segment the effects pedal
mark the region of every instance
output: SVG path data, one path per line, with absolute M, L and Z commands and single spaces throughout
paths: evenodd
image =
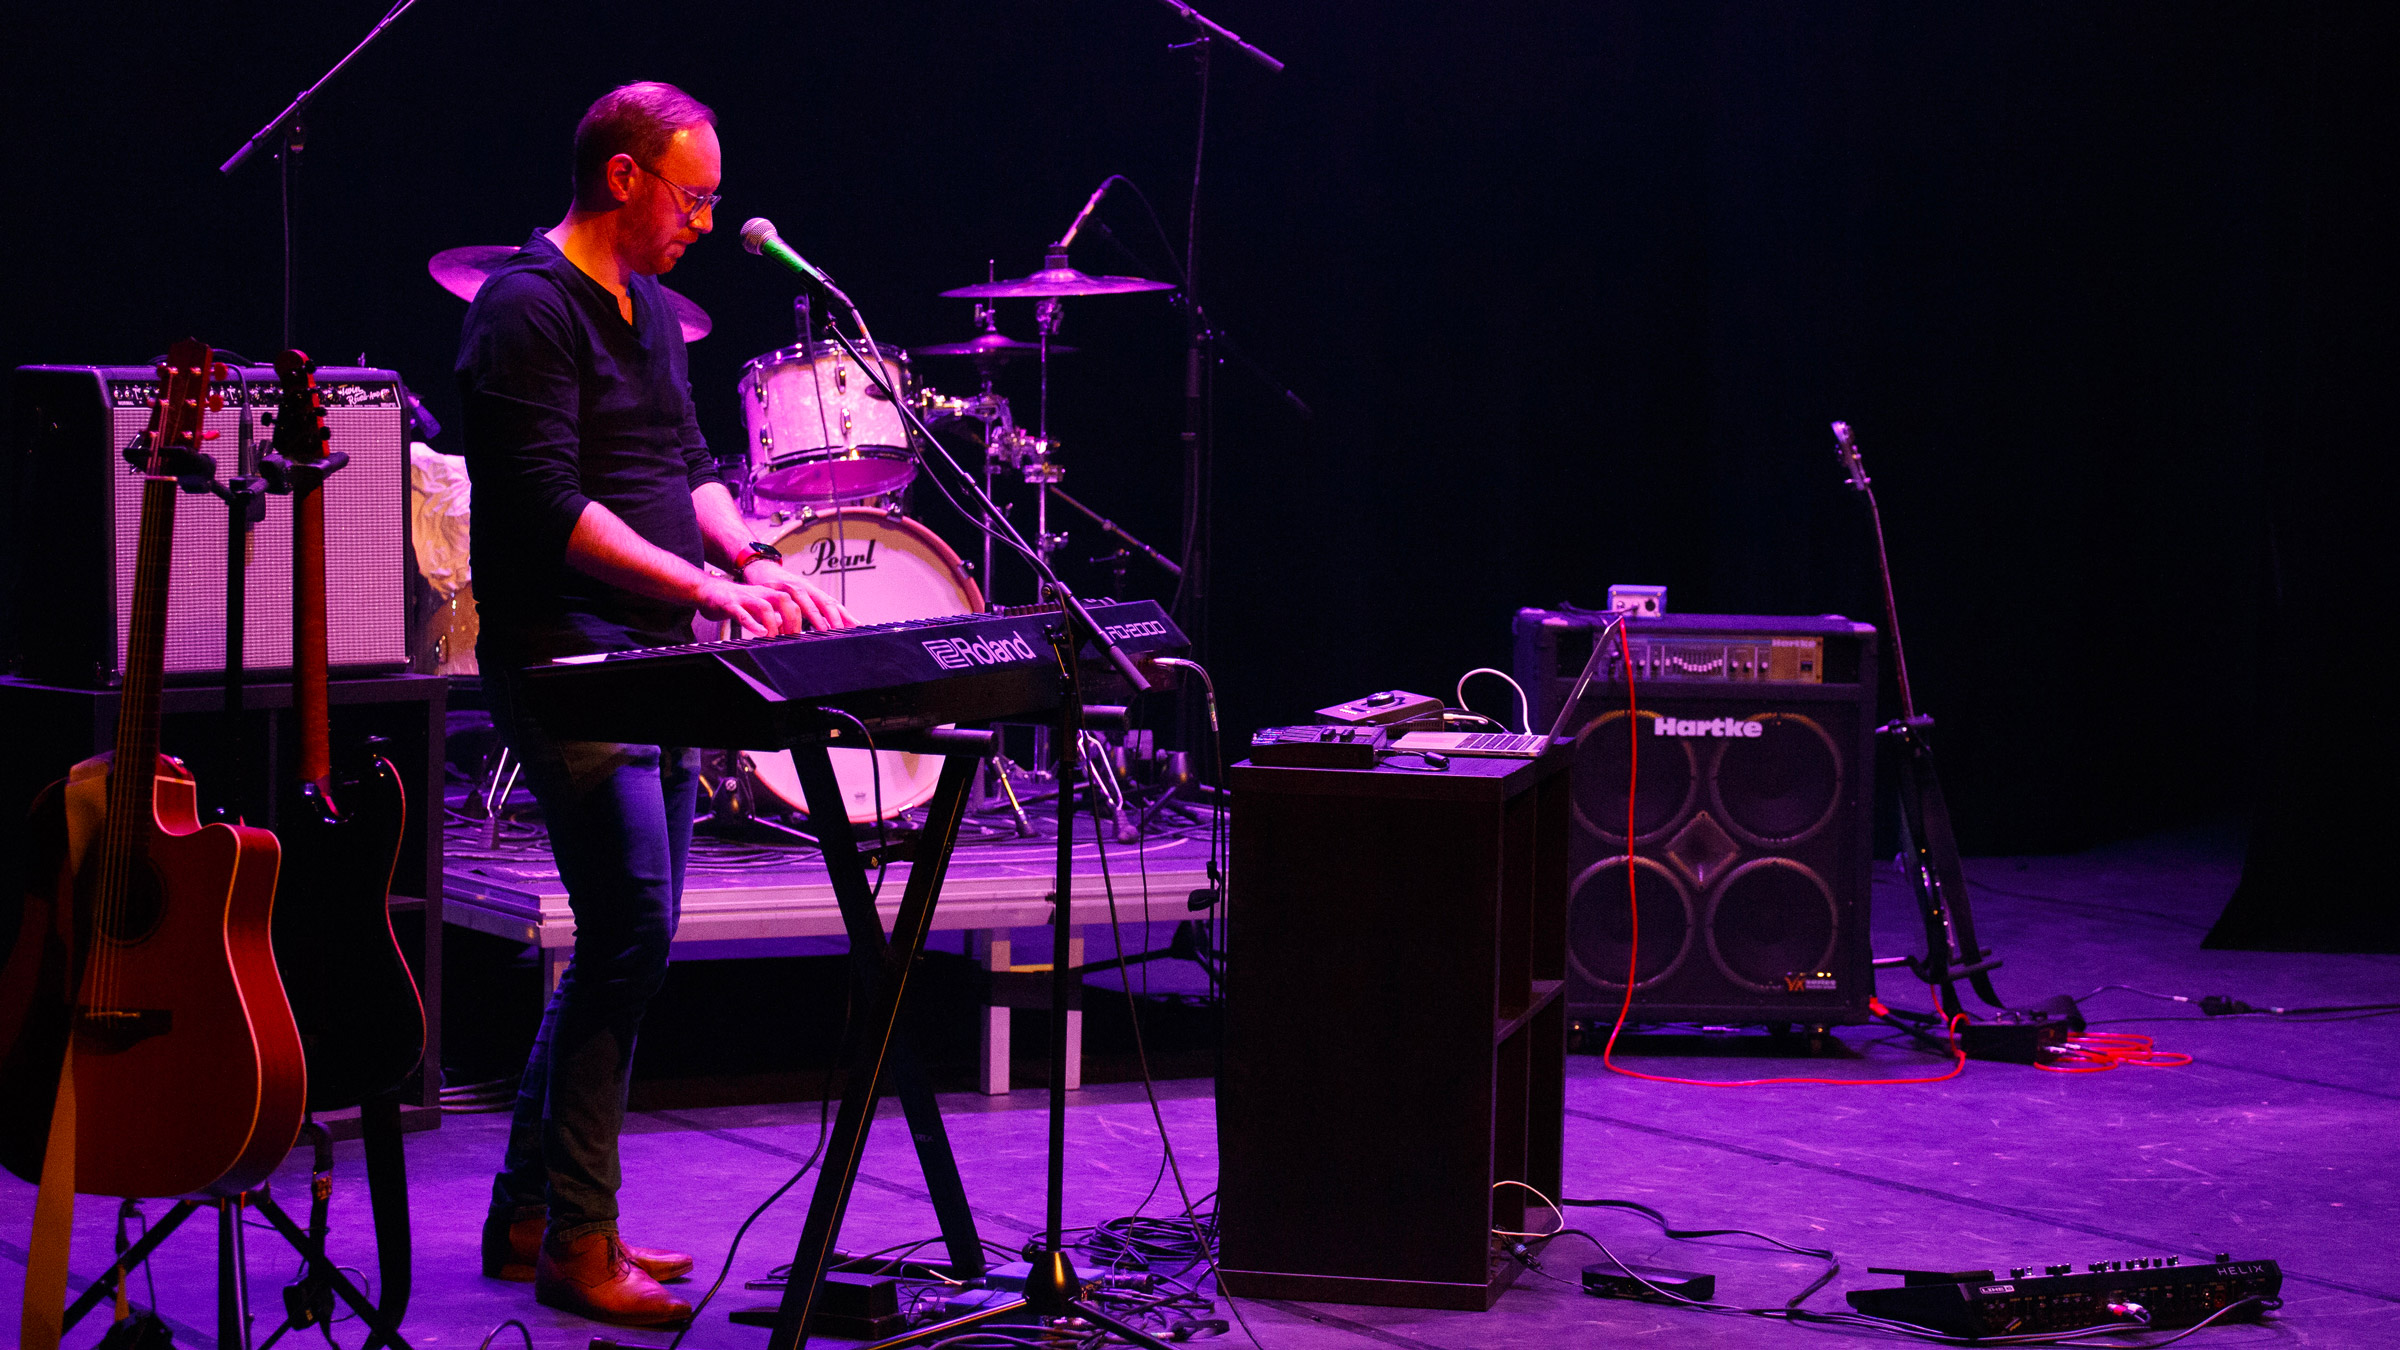
M 1439 698 L 1394 690 L 1387 690 L 1369 694 L 1347 702 L 1315 710 L 1325 722 L 1367 725 L 1384 725 L 1439 714 L 1445 706 Z
M 1373 768 L 1386 746 L 1386 733 L 1381 727 L 1337 724 L 1306 724 L 1262 729 L 1253 735 L 1251 743 L 1251 762 L 1263 766 L 1362 769 Z
M 2276 1261 L 2232 1261 L 2221 1252 L 2214 1262 L 2183 1263 L 2180 1257 L 2150 1257 L 2092 1262 L 2079 1272 L 2072 1263 L 1998 1271 L 1934 1271 L 1870 1268 L 1872 1273 L 1902 1276 L 1902 1287 L 1851 1291 L 1845 1296 L 1855 1311 L 1965 1338 L 2071 1331 L 2123 1321 L 2138 1321 L 2153 1329 L 2188 1328 L 2248 1299 L 2259 1303 L 2237 1315 L 2248 1317 L 2280 1305 L 2281 1271 Z

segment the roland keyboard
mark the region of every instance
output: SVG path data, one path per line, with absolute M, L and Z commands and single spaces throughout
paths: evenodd
M 847 719 L 855 718 L 876 735 L 1033 716 L 1057 710 L 1062 698 L 1057 664 L 1047 633 L 1061 618 L 1048 607 L 1021 613 L 965 614 L 786 636 L 702 643 L 566 658 L 526 670 L 529 708 L 552 735 L 564 738 L 723 749 L 763 749 L 856 736 Z M 1184 651 L 1189 643 L 1155 601 L 1088 603 L 1093 618 L 1135 662 Z M 1097 649 L 1086 643 L 1079 656 L 1087 681 L 1109 672 Z

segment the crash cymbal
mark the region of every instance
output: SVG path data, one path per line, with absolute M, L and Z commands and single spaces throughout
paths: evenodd
M 428 272 L 441 287 L 460 298 L 471 302 L 492 273 L 509 257 L 518 251 L 517 246 L 463 246 L 438 252 L 428 263 Z M 677 320 L 687 343 L 700 340 L 712 330 L 712 321 L 702 308 L 687 297 L 662 285 L 661 290 Z
M 459 298 L 471 302 L 483 284 L 501 263 L 518 251 L 517 246 L 462 246 L 438 252 L 428 263 L 428 271 L 437 284 Z
M 1067 265 L 1064 253 L 1052 253 L 1044 268 L 1023 278 L 988 282 L 941 292 L 946 297 L 983 299 L 1002 298 L 1031 298 L 1042 299 L 1142 292 L 1175 289 L 1171 283 L 1135 277 L 1085 274 Z
M 1041 350 L 1038 344 L 1016 340 L 996 332 L 988 332 L 973 339 L 962 342 L 922 346 L 910 349 L 913 357 L 968 357 L 983 361 L 1004 361 L 1037 355 Z M 1078 350 L 1071 346 L 1053 344 L 1049 349 L 1051 355 L 1070 354 Z

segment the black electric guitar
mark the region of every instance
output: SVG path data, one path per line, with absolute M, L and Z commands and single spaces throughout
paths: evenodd
M 1989 978 L 2000 962 L 1991 951 L 1979 946 L 1952 823 L 1935 765 L 1929 735 L 1934 722 L 1915 703 L 1900 636 L 1890 565 L 1876 498 L 1848 423 L 1832 422 L 1839 457 L 1851 487 L 1865 497 L 1874 531 L 1894 670 L 1902 705 L 1902 717 L 1878 728 L 1878 734 L 1894 739 L 1900 752 L 1900 827 L 1903 862 L 1925 924 L 1927 956 L 1909 959 L 1910 970 L 1938 990 L 1945 1017 L 1961 1012 L 1955 981 L 1969 979 L 1978 997 L 1993 1007 L 2005 1007 Z
M 401 1083 L 424 1054 L 425 1022 L 418 990 L 391 928 L 388 895 L 407 814 L 401 778 L 391 762 L 364 746 L 334 766 L 329 722 L 325 519 L 322 484 L 347 458 L 330 452 L 313 364 L 299 351 L 285 351 L 275 361 L 282 388 L 268 470 L 292 493 L 294 542 L 294 707 L 298 744 L 297 769 L 281 792 L 277 824 L 284 859 L 273 922 L 273 947 L 307 1057 L 310 1110 L 325 1111 L 354 1106 Z

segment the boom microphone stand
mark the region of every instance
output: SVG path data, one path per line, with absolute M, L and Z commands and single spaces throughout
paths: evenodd
M 1062 696 L 1058 724 L 1060 791 L 1053 926 L 1048 1169 L 1044 1250 L 1019 1300 L 878 1344 L 876 1350 L 952 1335 L 974 1325 L 1029 1314 L 1038 1319 L 1077 1317 L 1141 1346 L 1170 1350 L 1166 1343 L 1079 1299 L 1082 1289 L 1064 1244 L 1066 1010 L 1077 974 L 1067 962 L 1072 923 L 1073 758 L 1080 753 L 1084 714 L 1078 652 L 1089 641 L 1139 693 L 1152 687 L 1147 678 L 1058 576 L 1045 551 L 1026 540 L 933 434 L 917 411 L 889 384 L 879 365 L 865 361 L 853 339 L 836 325 L 830 329 L 837 342 L 932 451 L 932 465 L 965 490 L 998 526 L 1002 539 L 1034 568 L 1046 597 L 1058 605 L 1059 621 L 1049 634 L 1060 665 Z M 806 1342 L 806 1328 L 831 1255 L 831 1232 L 813 1245 L 804 1231 L 769 1345 L 771 1350 L 795 1350 Z M 820 285 L 849 314 L 863 341 L 873 345 L 872 333 L 856 306 L 829 277 L 784 244 L 768 221 L 753 218 L 741 232 L 746 249 L 770 257 Z M 840 1143 L 843 1175 L 822 1171 L 809 1227 L 820 1227 L 819 1208 L 844 1204 L 864 1137 Z M 847 1085 L 844 1118 L 855 1116 L 850 1098 L 858 1098 L 871 1110 L 876 1083 Z
M 1282 72 L 1283 63 L 1180 0 L 1160 0 L 1193 30 L 1190 43 L 1199 80 L 1191 187 L 1187 208 L 1187 233 L 1182 264 L 1186 319 L 1185 418 L 1183 433 L 1185 510 L 1182 571 L 1173 608 L 1192 644 L 1193 659 L 1206 663 L 1208 650 L 1208 605 L 1213 475 L 1213 420 L 1211 414 L 1213 342 L 1198 295 L 1196 247 L 1211 75 L 1211 57 L 1214 44 L 1222 41 L 1273 72 Z M 1187 706 L 1184 731 L 1187 743 L 1199 743 L 1198 719 Z
M 295 271 L 291 209 L 292 170 L 305 144 L 305 131 L 301 119 L 309 103 L 332 80 L 411 7 L 417 0 L 398 0 L 361 41 L 218 167 L 221 174 L 232 174 L 263 145 L 280 138 L 282 145 L 277 154 L 280 178 L 283 269 L 282 348 L 294 348 Z
M 1926 957 L 1905 959 L 1911 971 L 1933 988 L 1944 1022 L 1964 1012 L 1956 983 L 1965 978 L 1982 1001 L 1994 1008 L 2007 1009 L 1989 977 L 2002 963 L 1992 950 L 1980 946 L 1950 816 L 1935 767 L 1928 735 L 1935 723 L 1915 703 L 1900 636 L 1892 574 L 1878 504 L 1849 424 L 1837 421 L 1830 424 L 1849 486 L 1864 497 L 1875 537 L 1886 619 L 1903 716 L 1876 729 L 1896 742 L 1901 753 L 1900 826 L 1902 850 L 1911 889 L 1918 901 L 1927 941 Z

